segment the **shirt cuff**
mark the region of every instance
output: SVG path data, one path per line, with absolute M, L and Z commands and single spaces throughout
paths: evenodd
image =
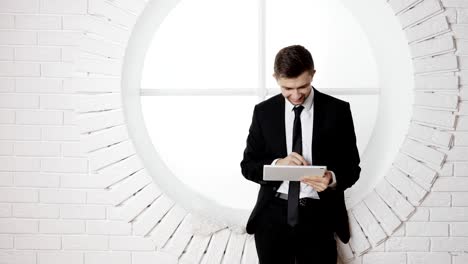
M 332 188 L 336 186 L 337 183 L 335 173 L 332 171 L 330 171 L 332 175 L 332 180 L 330 184 L 329 183 L 328 187 L 332 187 Z
M 272 165 L 276 165 L 276 163 L 279 159 L 280 158 L 273 160 L 274 161 L 270 164 Z

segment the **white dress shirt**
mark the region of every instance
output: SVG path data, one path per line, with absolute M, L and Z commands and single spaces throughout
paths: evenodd
M 313 129 L 314 109 L 313 105 L 314 91 L 312 88 L 311 92 L 302 105 L 305 106 L 300 115 L 302 135 L 302 155 L 309 165 L 324 165 L 322 164 L 312 164 L 312 137 Z M 289 100 L 285 99 L 285 126 L 287 150 L 288 156 L 292 151 L 292 136 L 295 114 L 293 109 L 295 106 L 289 102 Z M 310 186 L 301 182 L 300 185 L 300 198 L 308 197 L 316 199 L 320 199 L 316 190 L 315 190 Z M 277 192 L 287 194 L 289 189 L 289 181 L 283 181 Z M 329 187 L 334 187 L 336 183 L 335 175 L 332 171 L 332 181 L 329 185 Z M 277 159 L 271 164 L 276 164 Z

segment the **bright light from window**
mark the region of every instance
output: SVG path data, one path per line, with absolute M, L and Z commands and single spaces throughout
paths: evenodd
M 259 101 L 251 95 L 247 97 L 239 96 L 232 97 L 226 96 L 219 97 L 215 96 L 168 96 L 142 97 L 142 104 L 145 121 L 154 146 L 163 160 L 177 177 L 198 192 L 237 208 L 249 208 L 255 200 L 257 185 L 243 179 L 240 173 L 240 163 L 245 145 L 245 140 L 250 124 L 253 106 Z
M 313 82 L 314 86 L 318 88 L 378 88 L 378 82 L 377 67 L 365 34 L 350 12 L 338 0 L 266 0 L 266 45 L 267 87 L 276 87 L 274 80 L 270 78 L 273 67 L 274 58 L 279 49 L 294 44 L 300 44 L 306 47 L 312 54 L 317 72 Z
M 257 44 L 258 40 L 257 27 L 257 13 L 255 1 L 249 0 L 224 1 L 220 0 L 199 0 L 195 1 L 181 1 L 164 21 L 154 37 L 146 58 L 141 82 L 142 88 L 175 89 L 183 89 L 256 88 L 258 79 L 258 63 Z

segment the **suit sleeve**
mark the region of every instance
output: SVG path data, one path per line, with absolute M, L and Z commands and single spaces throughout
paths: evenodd
M 359 165 L 360 161 L 359 154 L 356 143 L 356 137 L 354 129 L 353 121 L 349 103 L 346 103 L 346 107 L 345 107 L 340 119 L 339 123 L 341 128 L 339 144 L 341 149 L 340 154 L 339 161 L 340 159 L 339 165 L 334 171 L 336 175 L 337 179 L 337 183 L 336 188 L 343 191 L 348 188 L 352 186 L 359 178 L 360 173 L 361 169 Z
M 254 111 L 251 124 L 246 142 L 246 147 L 243 154 L 243 159 L 240 164 L 242 173 L 245 178 L 249 180 L 260 184 L 265 185 L 273 184 L 275 182 L 269 181 L 263 181 L 263 166 L 268 164 L 269 166 L 275 158 L 268 155 L 266 151 L 265 140 L 263 136 L 261 124 L 259 121 L 259 113 L 258 106 L 254 107 Z

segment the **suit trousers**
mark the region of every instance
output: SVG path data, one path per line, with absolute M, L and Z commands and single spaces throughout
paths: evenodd
M 254 234 L 257 252 L 260 264 L 337 264 L 337 254 L 336 243 L 330 219 L 327 219 L 326 209 L 321 200 L 317 199 L 308 199 L 308 203 L 304 206 L 299 206 L 299 222 L 296 226 L 292 227 L 287 224 L 287 200 L 275 197 L 263 208 L 258 217 L 257 228 Z

